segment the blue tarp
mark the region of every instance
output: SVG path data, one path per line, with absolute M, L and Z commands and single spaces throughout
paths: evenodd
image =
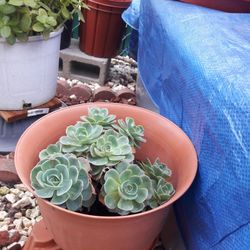
M 176 204 L 175 209 L 180 228 L 186 245 L 188 249 L 235 249 L 246 250 L 250 249 L 250 136 L 249 128 L 250 120 L 250 14 L 232 14 L 168 0 L 149 0 L 141 2 L 137 0 L 132 3 L 131 7 L 123 16 L 126 21 L 139 32 L 138 55 L 138 67 L 144 85 L 152 99 L 159 108 L 160 113 L 174 122 L 185 131 L 195 145 L 199 160 L 199 171 L 193 184 L 189 191 Z

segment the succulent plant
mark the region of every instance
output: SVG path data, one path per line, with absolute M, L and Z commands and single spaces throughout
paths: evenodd
M 32 170 L 30 175 L 32 188 L 33 187 L 36 193 L 39 197 L 49 199 L 53 204 L 65 207 L 70 210 L 75 211 L 82 207 L 82 206 L 89 207 L 91 206 L 94 200 L 94 194 L 95 192 L 90 179 L 87 171 L 84 165 L 81 160 L 70 154 L 66 155 L 61 155 L 59 156 L 57 155 L 53 158 L 41 160 Z
M 157 159 L 156 159 L 154 163 L 152 164 L 148 158 L 146 161 L 147 162 L 142 162 L 141 161 L 140 166 L 148 176 L 152 179 L 158 180 L 158 179 L 162 178 L 166 180 L 168 178 L 172 175 L 172 173 L 171 169 L 168 168 L 167 165 L 159 161 L 161 160 Z
M 118 124 L 111 125 L 115 128 L 115 129 L 119 131 L 119 133 L 128 137 L 132 146 L 139 147 L 141 142 L 146 142 L 145 138 L 144 137 L 144 130 L 143 126 L 139 125 L 136 125 L 133 118 L 127 117 L 126 117 L 125 121 L 121 119 L 118 120 Z
M 174 195 L 175 191 L 172 184 L 168 182 L 167 182 L 162 178 L 161 178 L 157 181 L 153 180 L 153 188 L 154 190 L 152 198 L 149 200 L 147 204 L 152 208 L 158 207 L 160 205 L 166 202 L 167 201 Z
M 102 193 L 104 197 L 104 203 L 112 212 L 116 212 L 121 215 L 126 215 L 130 213 L 137 213 L 144 210 L 146 206 L 146 201 L 152 197 L 153 191 L 152 186 L 152 182 L 149 177 L 145 175 L 144 171 L 140 169 L 138 165 L 134 164 L 130 164 L 125 162 L 122 162 L 116 166 L 116 168 L 110 170 L 105 174 L 104 179 L 104 183 Z
M 67 127 L 66 132 L 66 136 L 62 136 L 59 140 L 59 141 L 62 145 L 62 151 L 65 153 L 71 153 L 73 152 L 79 155 L 89 150 L 91 144 L 95 142 L 100 135 L 101 135 L 103 131 L 103 127 L 99 125 L 93 124 L 93 125 L 87 122 L 77 122 L 77 124 L 73 126 L 73 125 Z
M 109 126 L 115 122 L 116 115 L 109 115 L 108 109 L 104 108 L 92 107 L 93 108 L 89 108 L 87 116 L 81 116 L 81 120 L 85 122 L 88 122 L 92 124 L 96 124 L 104 126 L 104 127 Z
M 89 162 L 93 165 L 92 172 L 93 176 L 98 176 L 97 180 L 102 173 L 103 169 L 117 165 L 121 161 L 131 162 L 134 160 L 134 156 L 132 153 L 132 147 L 130 146 L 128 138 L 125 136 L 123 136 L 111 129 L 109 129 L 94 143 L 90 147 L 90 151 Z
M 60 155 L 61 153 L 61 144 L 59 143 L 55 143 L 57 144 L 51 144 L 47 146 L 47 148 L 41 151 L 40 151 L 39 155 L 39 159 L 42 160 L 48 158 L 54 157 L 56 155 Z

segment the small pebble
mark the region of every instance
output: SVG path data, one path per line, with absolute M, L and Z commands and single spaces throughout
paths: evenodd
M 0 221 L 2 221 L 7 217 L 8 213 L 5 211 L 0 211 Z
M 10 193 L 9 193 L 5 195 L 6 200 L 11 203 L 12 203 L 12 204 L 16 202 L 16 196 L 14 194 Z
M 12 205 L 12 207 L 17 209 L 22 208 L 23 208 L 30 205 L 32 202 L 30 198 L 31 197 L 24 197 L 22 198 Z
M 19 219 L 22 217 L 22 213 L 20 212 L 18 212 L 14 214 L 14 218 Z
M 3 196 L 9 193 L 9 188 L 8 188 L 4 186 L 2 187 L 0 187 L 0 196 Z

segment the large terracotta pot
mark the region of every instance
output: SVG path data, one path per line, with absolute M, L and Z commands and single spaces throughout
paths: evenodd
M 195 150 L 191 142 L 181 129 L 171 122 L 163 117 L 157 114 L 142 108 L 121 104 L 117 104 L 97 103 L 99 104 L 85 104 L 74 106 L 57 111 L 45 116 L 30 126 L 24 133 L 20 139 L 16 148 L 15 158 L 15 162 L 18 174 L 23 183 L 32 191 L 29 177 L 31 170 L 38 161 L 38 153 L 50 143 L 56 142 L 60 136 L 64 134 L 67 126 L 74 123 L 79 119 L 80 115 L 86 115 L 88 108 L 92 106 L 107 107 L 112 114 L 116 114 L 118 118 L 124 118 L 127 116 L 134 117 L 137 124 L 142 124 L 145 129 L 145 135 L 147 142 L 137 151 L 137 159 L 144 159 L 147 157 L 153 160 L 157 157 L 162 161 L 168 164 L 173 171 L 172 182 L 176 190 L 175 194 L 171 200 L 155 209 L 134 215 L 110 217 L 83 215 L 79 213 L 69 211 L 54 205 L 43 199 L 38 199 L 39 206 L 46 225 L 59 247 L 66 250 L 149 250 L 162 228 L 166 221 L 169 205 L 178 199 L 184 194 L 191 184 L 195 176 L 197 168 L 197 160 Z

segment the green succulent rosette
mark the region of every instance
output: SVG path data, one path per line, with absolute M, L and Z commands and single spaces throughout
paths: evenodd
M 136 125 L 133 118 L 127 117 L 126 116 L 125 121 L 121 119 L 118 120 L 118 124 L 111 125 L 122 135 L 124 135 L 128 137 L 130 141 L 130 144 L 135 147 L 139 147 L 140 146 L 140 142 L 141 143 L 147 142 L 146 141 L 144 137 L 144 130 L 143 126 L 139 125 Z
M 111 129 L 109 129 L 94 143 L 90 147 L 90 154 L 88 159 L 92 167 L 92 175 L 98 179 L 99 179 L 102 174 L 104 169 L 107 169 L 114 166 L 123 161 L 127 162 L 131 162 L 134 160 L 134 156 L 132 152 L 132 148 L 127 137 L 123 136 Z
M 168 182 L 167 182 L 163 179 L 161 178 L 157 181 L 153 180 L 153 188 L 154 190 L 152 198 L 146 203 L 152 208 L 155 208 L 162 204 L 166 202 L 175 194 L 175 190 L 172 184 Z
M 169 169 L 167 165 L 163 163 L 157 158 L 153 164 L 152 164 L 148 158 L 146 161 L 147 162 L 142 162 L 141 161 L 140 166 L 148 176 L 152 179 L 158 180 L 158 179 L 162 178 L 166 180 L 170 177 L 171 177 L 172 173 L 171 169 Z
M 94 107 L 88 109 L 88 115 L 86 116 L 81 116 L 80 119 L 85 122 L 90 122 L 88 123 L 100 125 L 104 127 L 108 127 L 115 122 L 116 116 L 114 115 L 109 115 L 108 109 L 104 108 Z
M 84 153 L 89 151 L 90 147 L 90 145 L 96 141 L 98 137 L 102 134 L 103 130 L 103 127 L 99 125 L 93 124 L 91 124 L 87 122 L 77 122 L 76 125 L 72 125 L 67 127 L 66 132 L 66 136 L 62 136 L 59 140 L 62 146 L 62 152 L 67 153 L 75 153 L 76 155 L 80 155 Z
M 39 155 L 39 159 L 41 160 L 49 158 L 54 157 L 57 155 L 60 155 L 62 153 L 62 149 L 61 144 L 57 142 L 56 144 L 51 144 L 47 146 L 47 148 L 41 151 L 40 151 Z
M 66 155 L 57 155 L 53 158 L 45 159 L 40 161 L 32 170 L 30 176 L 31 184 L 35 191 L 38 197 L 42 198 L 49 199 L 51 203 L 64 207 L 70 210 L 75 211 L 81 208 L 82 206 L 89 207 L 91 206 L 95 199 L 95 192 L 88 174 L 88 166 L 84 166 L 84 162 L 70 154 Z
M 105 205 L 109 208 L 110 211 L 115 212 L 121 215 L 126 215 L 130 213 L 137 213 L 143 211 L 147 205 L 147 201 L 152 197 L 153 193 L 152 181 L 150 179 L 136 164 L 131 164 L 123 162 L 117 165 L 115 169 L 111 169 L 105 174 L 104 179 L 104 183 L 102 193 L 104 200 Z

